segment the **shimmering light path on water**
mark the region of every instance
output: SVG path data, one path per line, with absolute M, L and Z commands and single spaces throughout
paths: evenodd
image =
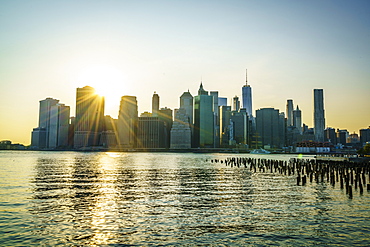
M 326 183 L 308 183 L 304 186 L 296 186 L 296 177 L 269 173 L 251 173 L 249 169 L 233 167 L 228 167 L 223 164 L 209 162 L 210 159 L 221 159 L 229 157 L 258 157 L 272 159 L 287 160 L 294 156 L 284 155 L 272 155 L 262 156 L 243 154 L 141 153 L 90 153 L 68 152 L 20 152 L 0 151 L 0 246 L 59 245 L 108 245 L 123 244 L 140 246 L 145 245 L 206 245 L 213 244 L 229 246 L 253 245 L 257 246 L 274 245 L 291 245 L 298 246 L 323 245 L 370 246 L 370 192 L 366 191 L 361 195 L 355 191 L 353 199 L 349 199 L 345 192 L 337 186 L 333 187 Z

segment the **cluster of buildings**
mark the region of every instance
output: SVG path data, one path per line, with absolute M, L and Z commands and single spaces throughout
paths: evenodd
M 70 107 L 60 103 L 57 99 L 49 98 L 40 101 L 39 126 L 33 129 L 32 134 L 31 148 L 38 149 L 64 149 L 87 150 L 100 149 L 129 150 L 142 150 L 169 149 L 184 150 L 194 148 L 228 148 L 251 149 L 261 148 L 303 152 L 328 152 L 334 147 L 343 147 L 350 143 L 355 142 L 360 146 L 370 140 L 370 128 L 361 130 L 359 138 L 356 133 L 351 135 L 345 130 L 336 130 L 332 128 L 325 128 L 324 96 L 322 89 L 314 89 L 314 127 L 310 128 L 302 122 L 302 115 L 298 105 L 294 107 L 293 100 L 288 99 L 285 113 L 273 108 L 261 108 L 252 113 L 252 89 L 247 80 L 242 89 L 242 104 L 236 95 L 229 106 L 226 97 L 220 97 L 218 91 L 206 91 L 201 82 L 197 95 L 193 97 L 189 91 L 183 93 L 180 97 L 180 105 L 178 109 L 160 108 L 160 97 L 155 91 L 152 97 L 152 111 L 138 114 L 138 104 L 136 96 L 122 96 L 117 119 L 104 115 L 104 98 L 95 93 L 94 88 L 87 86 L 76 89 L 76 111 L 74 117 L 70 117 Z

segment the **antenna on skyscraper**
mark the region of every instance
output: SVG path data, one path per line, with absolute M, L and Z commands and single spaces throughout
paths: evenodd
M 246 87 L 248 85 L 247 80 L 247 68 L 246 71 Z

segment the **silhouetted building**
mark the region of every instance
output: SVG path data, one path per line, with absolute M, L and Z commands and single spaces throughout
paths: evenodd
M 230 137 L 229 134 L 229 130 L 228 128 L 230 124 L 231 112 L 231 106 L 221 106 L 220 109 L 220 143 L 221 147 L 227 147 L 229 144 Z
M 370 126 L 366 129 L 360 129 L 360 141 L 361 145 L 365 145 L 368 142 L 370 142 Z
M 198 91 L 198 95 L 194 97 L 194 142 L 195 147 L 214 147 L 214 123 L 213 102 L 213 96 L 208 95 L 208 92 L 203 89 L 202 82 Z
M 344 130 L 337 129 L 337 134 L 336 132 L 337 138 L 337 143 L 344 145 L 348 144 L 347 143 L 347 139 L 349 135 L 349 132 L 347 130 L 343 129 Z
M 325 141 L 324 140 L 325 119 L 324 106 L 324 102 L 323 89 L 314 89 L 314 128 L 316 141 L 321 142 Z
M 118 143 L 120 148 L 134 148 L 136 145 L 137 122 L 138 120 L 138 110 L 137 101 L 135 96 L 122 96 L 121 98 L 120 107 L 117 125 L 118 139 Z
M 57 104 L 50 107 L 50 116 L 49 139 L 49 148 L 55 148 L 64 147 L 64 148 L 68 147 L 69 143 L 68 144 L 69 130 L 70 108 L 69 106 L 65 106 L 64 104 Z
M 105 125 L 105 132 L 104 130 L 101 134 L 100 141 L 99 145 L 104 147 L 107 148 L 116 148 L 118 144 L 118 140 L 117 123 L 118 120 L 117 119 L 113 119 L 111 116 L 107 115 L 105 117 L 104 115 Z
M 75 125 L 74 148 L 97 146 L 99 145 L 99 138 L 101 133 L 104 129 L 104 98 L 96 93 L 94 88 L 87 86 L 81 88 L 77 88 L 76 93 L 76 104 Z
M 166 148 L 169 148 L 170 140 L 170 132 L 172 127 L 173 121 L 173 113 L 171 109 L 166 107 L 162 108 L 158 111 L 158 118 L 159 120 L 164 122 L 165 123 L 164 128 L 165 126 L 166 138 Z
M 279 120 L 279 110 L 272 108 L 263 108 L 256 111 L 256 131 L 259 138 L 261 142 L 262 146 L 269 146 L 273 148 L 280 147 L 282 142 L 280 139 L 281 137 L 282 126 Z
M 329 142 L 335 145 L 336 143 L 337 145 L 337 139 L 336 132 L 334 128 L 326 128 L 324 131 L 324 136 L 325 136 L 324 140 L 325 142 Z
M 249 144 L 249 119 L 247 113 L 243 107 L 244 111 L 240 111 L 238 112 L 232 111 L 231 113 L 230 120 L 231 120 L 230 124 L 232 124 L 233 134 L 233 138 L 232 138 L 235 142 L 237 144 Z
M 302 134 L 302 122 L 301 111 L 298 106 L 298 104 L 296 110 L 293 111 L 293 126 L 297 128 L 300 134 Z
M 165 122 L 161 120 L 157 117 L 138 117 L 137 140 L 137 148 L 151 149 L 162 148 L 168 148 L 167 137 L 167 132 L 165 126 Z
M 289 126 L 293 126 L 293 109 L 294 111 L 293 101 L 292 99 L 288 99 L 287 102 L 286 108 L 287 118 L 287 124 L 288 128 Z

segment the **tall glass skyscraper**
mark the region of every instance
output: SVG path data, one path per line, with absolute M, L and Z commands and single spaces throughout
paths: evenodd
M 287 102 L 286 108 L 287 120 L 287 126 L 293 126 L 293 111 L 294 109 L 293 105 L 293 101 L 292 99 L 288 99 Z
M 76 148 L 95 146 L 99 145 L 99 136 L 104 129 L 104 98 L 96 93 L 94 88 L 87 86 L 81 88 L 77 88 L 76 93 L 76 106 L 75 125 L 74 148 Z
M 208 94 L 203 88 L 202 82 L 198 91 L 198 95 L 194 97 L 194 143 L 195 147 L 214 147 L 214 120 L 213 105 L 213 101 L 214 97 Z
M 242 88 L 242 100 L 243 108 L 245 108 L 249 118 L 250 118 L 253 116 L 252 111 L 252 90 L 250 86 L 247 81 L 247 70 L 246 72 L 246 83 Z
M 138 108 L 136 96 L 122 96 L 121 99 L 118 119 L 117 126 L 118 138 L 119 146 L 122 148 L 134 148 L 136 145 L 137 123 L 138 119 Z
M 324 140 L 325 119 L 324 106 L 324 102 L 323 89 L 314 89 L 314 130 L 316 141 L 323 142 Z

